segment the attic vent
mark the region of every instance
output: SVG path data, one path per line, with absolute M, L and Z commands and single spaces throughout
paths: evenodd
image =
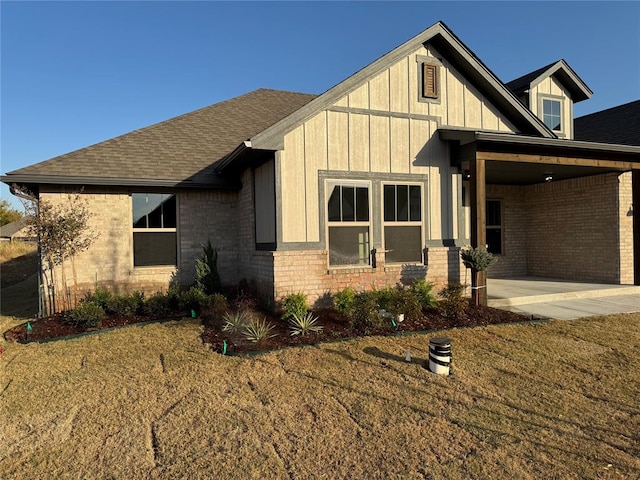
M 424 62 L 426 63 L 422 63 L 422 98 L 438 98 L 438 66 L 434 64 L 428 63 Z

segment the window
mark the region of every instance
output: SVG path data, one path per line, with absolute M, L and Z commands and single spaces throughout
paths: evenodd
M 422 200 L 421 187 L 417 185 L 411 185 L 405 184 L 395 185 L 385 184 L 383 188 L 384 241 L 386 253 L 386 263 L 420 262 L 422 258 Z
M 543 99 L 542 101 L 543 117 L 543 121 L 547 127 L 554 131 L 562 131 L 561 116 L 561 103 L 559 100 Z
M 421 93 L 423 98 L 429 98 L 434 99 L 438 98 L 438 65 L 430 63 L 424 62 L 422 65 L 422 91 Z
M 370 242 L 369 187 L 368 183 L 346 183 L 328 182 L 329 199 L 327 207 L 329 250 L 329 264 L 333 266 L 340 265 L 368 265 L 370 256 Z
M 493 254 L 503 254 L 502 243 L 502 200 L 486 200 L 486 232 L 487 250 Z
M 133 214 L 132 218 L 133 228 L 134 266 L 154 266 L 177 265 L 177 219 L 176 196 L 169 194 L 142 194 L 132 193 Z

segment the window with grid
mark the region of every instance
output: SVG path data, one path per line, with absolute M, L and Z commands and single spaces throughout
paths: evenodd
M 370 261 L 370 202 L 369 183 L 328 182 L 327 187 L 328 193 L 327 212 L 328 226 L 329 264 L 333 266 L 354 265 L 368 265 Z
M 177 211 L 176 196 L 171 194 L 133 193 L 132 198 L 133 247 L 134 253 L 134 266 L 166 266 L 177 265 Z
M 502 200 L 486 200 L 486 234 L 487 250 L 493 254 L 503 254 L 502 228 Z
M 561 102 L 557 100 L 547 99 L 542 99 L 543 115 L 543 121 L 547 127 L 554 131 L 562 131 L 561 112 Z
M 383 189 L 383 214 L 384 242 L 386 254 L 385 258 L 387 263 L 397 263 L 418 262 L 422 261 L 422 190 L 420 185 L 400 184 L 384 184 Z

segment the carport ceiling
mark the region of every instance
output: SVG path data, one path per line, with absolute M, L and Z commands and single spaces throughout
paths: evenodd
M 513 185 L 529 185 L 541 183 L 545 183 L 545 178 L 551 176 L 553 181 L 603 174 L 618 171 L 610 168 L 553 164 L 509 162 L 493 161 L 486 161 L 486 184 Z

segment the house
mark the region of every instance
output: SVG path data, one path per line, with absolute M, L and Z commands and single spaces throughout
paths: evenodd
M 0 227 L 0 242 L 27 241 L 36 241 L 37 239 L 32 237 L 29 232 L 28 221 L 28 217 L 23 217 L 15 221 L 1 226 Z
M 78 260 L 78 283 L 90 288 L 99 283 L 121 290 L 165 288 L 174 274 L 184 285 L 193 281 L 194 263 L 208 238 L 218 250 L 221 281 L 231 285 L 245 279 L 254 283 L 265 297 L 274 300 L 301 290 L 314 299 L 347 286 L 366 289 L 424 278 L 437 283 L 468 280 L 458 252 L 463 245 L 485 245 L 501 259 L 491 273 L 496 276 L 536 275 L 578 281 L 640 284 L 640 236 L 637 207 L 628 215 L 629 206 L 640 191 L 640 146 L 575 140 L 572 105 L 588 99 L 593 93 L 563 59 L 505 84 L 442 22 L 438 22 L 319 96 L 262 89 L 4 175 L 2 182 L 23 185 L 52 202 L 64 201 L 66 193 L 81 190 L 95 215 L 92 220 L 102 236 Z M 485 277 L 481 274 L 476 282 L 486 301 Z

